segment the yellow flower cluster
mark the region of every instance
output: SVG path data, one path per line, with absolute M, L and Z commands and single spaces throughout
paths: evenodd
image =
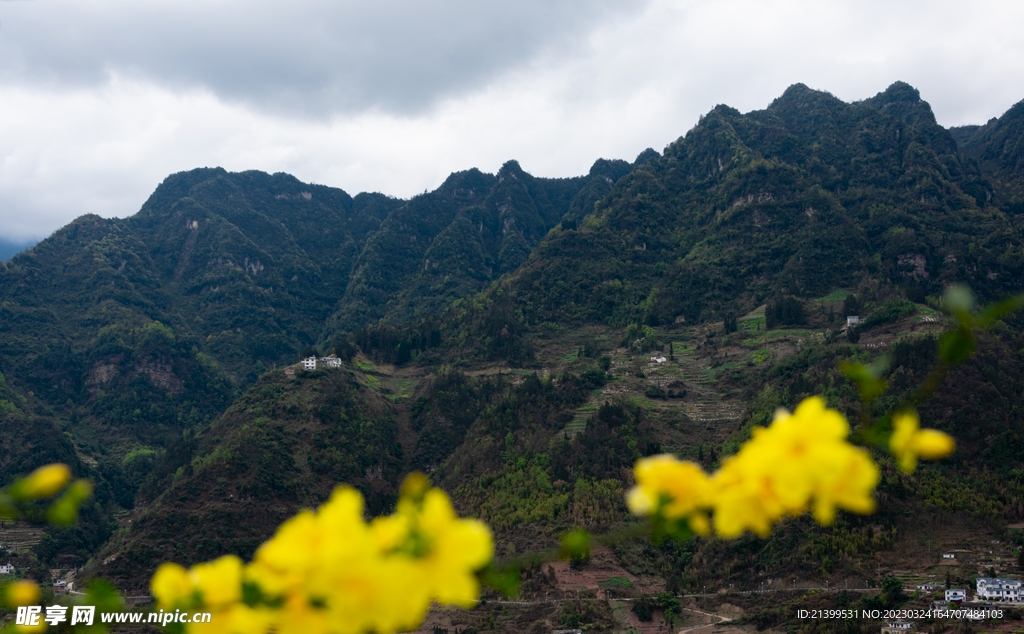
M 71 478 L 71 470 L 66 464 L 55 463 L 38 468 L 23 481 L 24 493 L 25 497 L 32 499 L 51 497 L 60 491 Z
M 396 513 L 367 522 L 363 521 L 363 500 L 356 490 L 340 486 L 317 512 L 303 511 L 282 525 L 274 537 L 259 548 L 252 563 L 245 567 L 237 557 L 228 556 L 187 570 L 175 564 L 163 564 L 150 583 L 160 609 L 202 609 L 213 613 L 210 624 L 188 624 L 188 632 L 254 633 L 272 631 L 282 634 L 360 634 L 371 631 L 381 634 L 418 627 L 432 601 L 469 607 L 479 596 L 479 585 L 474 573 L 492 560 L 493 546 L 489 529 L 478 520 L 459 520 L 447 496 L 439 489 L 429 489 L 425 478 L 417 473 L 407 479 Z
M 811 397 L 801 402 L 793 413 L 779 409 L 770 428 L 755 428 L 750 440 L 734 456 L 727 458 L 717 472 L 708 477 L 696 464 L 665 455 L 641 459 L 634 468 L 637 485 L 627 495 L 627 503 L 634 514 L 645 515 L 656 513 L 669 520 L 686 519 L 695 533 L 709 533 L 708 511 L 713 514 L 714 531 L 723 538 L 735 538 L 747 530 L 766 537 L 775 523 L 785 516 L 797 516 L 810 509 L 818 522 L 825 525 L 833 523 L 837 507 L 859 513 L 872 513 L 876 505 L 871 495 L 880 478 L 879 470 L 866 450 L 848 443 L 849 425 L 838 411 L 827 409 L 821 397 Z M 952 452 L 952 440 L 939 432 L 918 429 L 915 414 L 911 420 L 898 417 L 891 447 L 903 467 L 918 457 L 937 458 Z
M 0 604 L 15 611 L 19 606 L 38 605 L 41 595 L 40 588 L 32 580 L 20 580 L 0 585 Z M 36 626 L 20 625 L 13 625 L 13 631 L 21 633 L 44 632 L 47 626 L 45 622 L 40 621 Z
M 917 460 L 919 456 L 925 459 L 938 459 L 950 455 L 956 447 L 953 438 L 943 432 L 931 429 L 920 429 L 918 415 L 914 412 L 900 412 L 893 417 L 893 432 L 889 442 L 890 451 L 897 459 L 900 469 L 906 473 L 911 473 L 915 470 Z
M 694 532 L 703 535 L 710 531 L 706 510 L 707 502 L 710 498 L 709 478 L 696 463 L 680 461 L 669 455 L 658 455 L 639 460 L 635 467 L 634 474 L 638 484 L 627 493 L 627 505 L 634 514 L 643 515 L 660 512 L 663 516 L 671 520 L 686 519 Z
M 9 607 L 15 608 L 19 606 L 33 605 L 38 603 L 41 593 L 39 588 L 32 580 L 19 580 L 4 585 L 2 595 L 3 603 Z

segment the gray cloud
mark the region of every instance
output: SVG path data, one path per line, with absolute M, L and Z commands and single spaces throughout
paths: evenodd
M 370 109 L 408 115 L 423 112 L 440 101 L 480 87 L 507 70 L 522 65 L 539 52 L 574 43 L 593 27 L 624 11 L 637 11 L 643 5 L 599 0 L 583 3 L 573 0 L 520 0 L 498 3 L 463 0 L 424 2 L 418 0 L 277 2 L 245 0 L 211 1 L 116 1 L 42 0 L 2 4 L 0 40 L 0 82 L 68 87 L 102 85 L 114 74 L 178 89 L 205 89 L 224 100 L 290 115 L 321 117 Z
M 664 148 L 719 102 L 745 111 L 764 108 L 797 81 L 849 101 L 865 99 L 901 79 L 918 88 L 944 126 L 981 123 L 1023 98 L 1024 41 L 1019 36 L 1024 4 L 1013 0 L 980 0 L 967 12 L 957 0 L 893 3 L 889 0 L 645 0 L 643 4 L 598 2 L 443 3 L 406 2 L 276 5 L 250 1 L 0 0 L 0 239 L 41 238 L 82 213 L 130 216 L 168 174 L 201 166 L 292 172 L 298 178 L 343 188 L 350 193 L 375 190 L 404 198 L 438 186 L 450 172 L 475 167 L 492 172 L 514 157 L 532 174 L 554 177 L 584 174 L 597 157 L 631 159 L 646 147 Z

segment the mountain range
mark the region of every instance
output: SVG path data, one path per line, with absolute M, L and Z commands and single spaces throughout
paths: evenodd
M 80 565 L 127 588 L 142 587 L 160 560 L 187 564 L 233 552 L 247 558 L 296 509 L 320 504 L 339 481 L 361 489 L 372 513 L 388 512 L 403 474 L 419 468 L 452 494 L 460 512 L 484 518 L 495 531 L 501 557 L 550 546 L 558 534 L 580 525 L 599 535 L 629 523 L 623 497 L 635 459 L 666 450 L 713 467 L 780 407 L 817 393 L 853 419 L 859 410 L 856 387 L 840 377 L 838 363 L 891 355 L 881 409 L 893 407 L 935 364 L 935 338 L 949 325 L 937 302 L 947 285 L 964 283 L 985 303 L 1021 292 L 1024 281 L 1024 101 L 982 126 L 943 129 L 916 89 L 899 81 L 874 97 L 850 104 L 798 83 L 759 112 L 717 106 L 661 153 L 647 149 L 633 161 L 597 159 L 587 175 L 559 180 L 532 176 L 513 159 L 492 175 L 474 169 L 453 174 L 436 190 L 406 200 L 303 183 L 286 174 L 198 169 L 169 176 L 133 216 L 119 220 L 84 215 L 0 267 L 0 483 L 46 462 L 62 461 L 99 484 L 76 529 L 47 529 L 32 554 L 36 566 Z M 797 576 L 803 579 L 875 574 L 902 539 L 941 536 L 920 517 L 965 517 L 996 536 L 1024 518 L 1024 427 L 1018 403 L 1024 390 L 1024 320 L 1009 317 L 981 339 L 977 358 L 952 373 L 921 416 L 961 441 L 956 457 L 907 477 L 886 461 L 876 517 L 844 516 L 829 530 L 798 519 L 766 540 L 706 541 L 656 548 L 619 543 L 609 556 L 634 578 L 671 591 Z M 343 367 L 309 371 L 295 365 L 303 356 L 340 356 Z M 524 594 L 549 592 L 555 580 L 523 571 Z M 863 324 L 846 330 L 852 314 Z

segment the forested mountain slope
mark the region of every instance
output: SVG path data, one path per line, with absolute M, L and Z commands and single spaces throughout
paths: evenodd
M 598 160 L 587 176 L 568 179 L 539 179 L 523 171 L 516 161 L 508 161 L 495 176 L 475 170 L 453 174 L 435 191 L 418 196 L 394 211 L 371 238 L 355 263 L 352 275 L 336 313 L 328 320 L 327 331 L 346 333 L 385 318 L 394 322 L 438 314 L 454 300 L 471 295 L 522 264 L 543 236 L 565 217 L 575 221 L 589 214 L 593 207 L 631 167 L 624 161 Z
M 959 154 L 953 137 L 935 121 L 929 107 L 912 87 L 898 83 L 871 99 L 853 105 L 797 84 L 765 110 L 742 114 L 725 106 L 716 107 L 683 137 L 668 146 L 663 156 L 631 172 L 601 204 L 598 212 L 577 231 L 562 231 L 548 240 L 507 286 L 529 322 L 570 320 L 623 326 L 632 321 L 654 324 L 701 321 L 748 310 L 778 295 L 818 297 L 835 288 L 854 288 L 867 281 L 898 288 L 920 299 L 954 280 L 966 283 L 987 298 L 1019 290 L 1024 256 L 1017 220 L 1009 206 L 995 207 L 983 192 L 992 190 L 985 174 Z
M 599 161 L 591 175 L 574 179 L 535 179 L 510 161 L 497 177 L 475 171 L 453 175 L 439 190 L 407 202 L 372 193 L 351 197 L 340 189 L 302 183 L 289 175 L 202 169 L 173 175 L 160 185 L 136 215 L 124 220 L 83 216 L 0 269 L 1 327 L 0 366 L 13 382 L 54 414 L 106 430 L 81 438 L 94 451 L 114 445 L 151 445 L 222 412 L 235 392 L 275 365 L 292 361 L 299 350 L 316 342 L 333 311 L 332 325 L 355 314 L 372 321 L 389 314 L 395 319 L 440 311 L 450 301 L 477 291 L 491 279 L 519 265 L 542 235 L 573 207 L 580 215 L 629 165 L 621 161 Z

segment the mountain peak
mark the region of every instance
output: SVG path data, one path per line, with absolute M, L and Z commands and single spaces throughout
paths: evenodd
M 634 161 L 633 165 L 638 166 L 649 161 L 658 159 L 662 155 L 652 148 L 648 147 L 638 155 Z
M 499 177 L 511 174 L 523 173 L 523 171 L 517 160 L 512 159 L 503 164 L 498 173 Z
M 903 102 L 915 104 L 922 102 L 919 90 L 907 83 L 902 81 L 897 81 L 892 84 L 884 91 L 878 94 L 874 99 L 886 104 L 898 102 Z
M 929 104 L 922 99 L 918 90 L 905 82 L 897 81 L 892 84 L 884 91 L 871 98 L 864 100 L 864 104 L 903 121 L 908 124 L 934 126 L 938 125 Z
M 777 98 L 769 105 L 768 110 L 776 112 L 793 109 L 801 109 L 813 104 L 822 105 L 832 110 L 838 107 L 842 107 L 846 104 L 830 93 L 826 91 L 815 90 L 802 83 L 797 83 L 788 87 L 781 96 Z

